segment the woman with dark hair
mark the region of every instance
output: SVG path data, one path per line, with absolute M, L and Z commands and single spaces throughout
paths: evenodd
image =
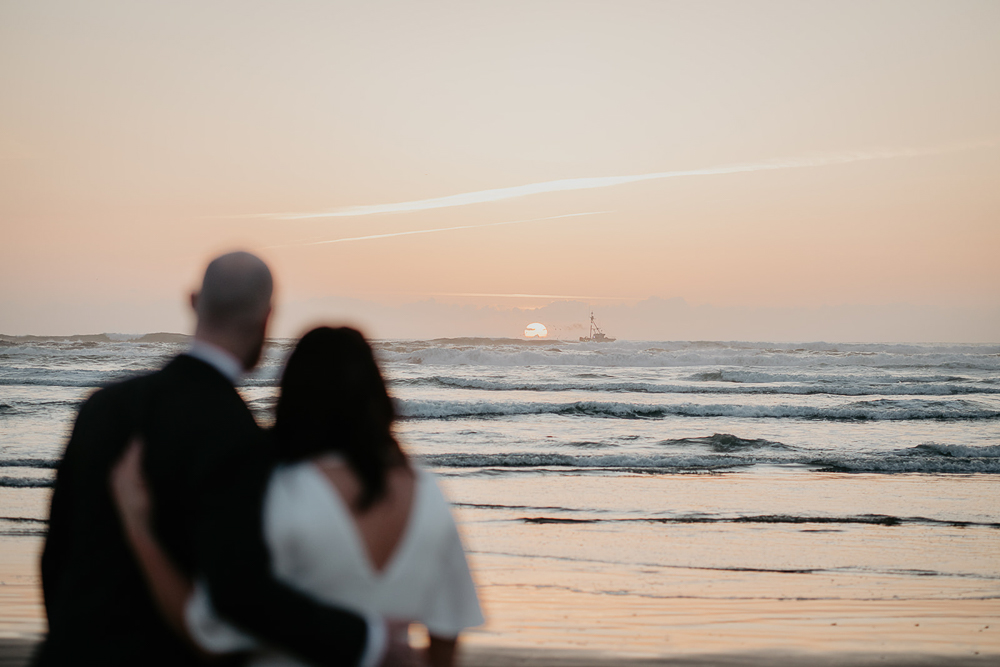
M 272 436 L 278 465 L 272 474 L 265 497 L 263 525 L 276 577 L 320 600 L 370 614 L 422 623 L 431 637 L 427 658 L 434 667 L 452 666 L 458 633 L 483 621 L 462 545 L 447 502 L 430 474 L 412 466 L 393 435 L 394 408 L 368 342 L 355 329 L 322 327 L 311 331 L 301 339 L 290 356 L 283 375 Z M 151 536 L 148 500 L 143 493 L 138 450 L 133 448 L 113 472 L 112 485 L 126 528 L 159 605 L 173 626 L 184 630 L 200 649 L 211 654 L 253 650 L 252 665 L 300 665 L 292 656 L 266 651 L 257 641 L 219 618 L 203 585 L 192 586 L 169 564 Z

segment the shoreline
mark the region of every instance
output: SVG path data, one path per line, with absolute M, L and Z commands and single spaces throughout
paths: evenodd
M 541 649 L 515 649 L 481 646 L 464 649 L 459 663 L 464 667 L 738 667 L 897 667 L 930 667 L 934 666 L 977 667 L 981 665 L 997 665 L 1000 654 L 962 656 L 937 654 L 903 653 L 757 651 L 689 654 L 655 657 L 637 657 L 606 652 Z
M 604 667 L 613 665 L 617 667 L 769 667 L 924 667 L 975 667 L 998 664 L 1000 653 L 967 656 L 913 653 L 879 653 L 755 651 L 656 657 L 629 657 L 608 652 L 541 649 L 517 649 L 482 646 L 472 646 L 461 649 L 459 664 L 463 667 Z M 0 638 L 0 667 L 26 667 L 37 644 L 36 640 L 17 638 Z

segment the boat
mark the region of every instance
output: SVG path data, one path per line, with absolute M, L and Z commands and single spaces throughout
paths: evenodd
M 591 312 L 590 319 L 590 329 L 589 336 L 583 337 L 579 337 L 579 342 L 613 342 L 617 339 L 608 336 L 603 332 L 597 324 L 593 312 Z

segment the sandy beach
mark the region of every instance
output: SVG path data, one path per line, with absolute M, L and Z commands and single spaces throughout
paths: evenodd
M 702 599 L 638 602 L 633 597 L 616 606 L 606 600 L 596 607 L 584 593 L 492 586 L 495 568 L 485 568 L 482 572 L 489 623 L 482 630 L 469 633 L 463 649 L 461 664 L 467 667 L 596 667 L 608 665 L 647 667 L 652 665 L 750 667 L 770 665 L 821 667 L 884 665 L 996 665 L 1000 659 L 1000 601 L 990 600 L 860 603 L 856 601 L 707 601 Z M 0 539 L 0 667 L 26 666 L 35 645 L 44 632 L 45 622 L 36 567 L 40 538 Z
M 711 653 L 653 658 L 639 658 L 608 654 L 598 654 L 568 651 L 554 651 L 538 650 L 532 651 L 495 649 L 471 650 L 464 655 L 463 664 L 467 667 L 608 667 L 651 667 L 659 665 L 677 667 L 866 667 L 875 665 L 897 667 L 963 666 L 997 665 L 997 655 L 962 657 L 904 653 L 894 654 L 860 653 L 806 653 L 784 652 Z
M 461 663 L 464 667 L 602 667 L 612 665 L 623 667 L 652 667 L 658 665 L 677 667 L 762 667 L 766 666 L 785 667 L 875 667 L 922 667 L 941 666 L 972 667 L 997 664 L 998 654 L 962 657 L 915 654 L 863 654 L 859 653 L 819 654 L 771 652 L 719 654 L 705 654 L 679 657 L 647 658 L 626 657 L 610 654 L 546 650 L 526 650 L 491 648 L 470 648 L 463 653 Z M 36 644 L 30 639 L 0 639 L 0 667 L 20 667 L 27 665 Z

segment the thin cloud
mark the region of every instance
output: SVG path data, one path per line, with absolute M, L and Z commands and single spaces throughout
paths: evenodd
M 538 218 L 458 226 L 443 228 L 416 230 L 343 238 L 270 246 L 266 248 L 281 248 L 285 247 L 321 245 L 337 243 L 361 241 L 403 236 L 444 232 L 457 230 L 472 229 L 515 224 L 546 221 L 567 218 L 603 214 L 611 211 L 595 211 L 589 212 L 567 214 Z
M 973 142 L 932 148 L 865 151 L 852 152 L 821 156 L 779 159 L 753 163 L 743 163 L 689 170 L 658 172 L 634 175 L 563 179 L 538 183 L 464 193 L 435 198 L 384 204 L 349 206 L 321 212 L 262 214 L 247 216 L 284 220 L 364 216 L 368 215 L 411 212 L 493 202 L 545 193 L 612 187 L 637 182 L 683 177 L 717 175 L 798 168 L 829 166 L 856 162 L 933 155 L 986 147 L 997 143 L 996 138 L 987 141 Z

